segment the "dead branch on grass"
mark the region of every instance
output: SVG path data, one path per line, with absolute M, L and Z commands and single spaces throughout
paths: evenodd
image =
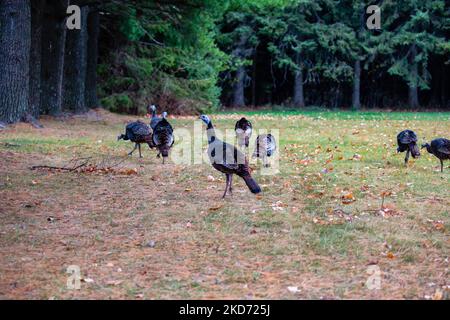
M 109 156 L 106 156 L 96 159 L 92 157 L 78 158 L 74 158 L 68 161 L 67 165 L 63 166 L 42 165 L 38 165 L 30 167 L 30 170 L 46 170 L 60 172 L 92 173 L 103 174 L 110 173 L 131 175 L 137 173 L 137 169 L 115 169 L 123 163 L 126 159 L 122 159 L 119 161 L 111 163 Z
M 75 171 L 83 167 L 88 165 L 91 158 L 91 157 L 83 159 L 86 160 L 82 163 L 78 165 L 71 167 L 64 166 L 64 167 L 53 166 L 45 165 L 38 165 L 30 167 L 30 170 L 32 170 L 46 169 L 53 170 L 68 171 L 70 172 Z M 68 163 L 78 162 L 84 158 L 77 158 L 79 159 L 71 159 Z

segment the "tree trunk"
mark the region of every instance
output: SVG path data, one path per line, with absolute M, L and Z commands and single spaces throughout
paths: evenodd
M 417 53 L 417 49 L 415 44 L 413 44 L 411 48 L 411 52 L 410 61 L 411 69 L 412 81 L 409 82 L 409 95 L 408 93 L 409 104 L 410 108 L 414 109 L 418 109 L 420 107 L 418 97 L 418 66 L 417 62 L 414 61 L 416 57 Z
M 44 12 L 46 0 L 31 0 L 31 35 L 30 66 L 30 72 L 29 83 L 30 87 L 29 104 L 29 109 L 28 113 L 35 118 L 39 117 L 41 110 L 41 73 L 42 43 L 42 36 Z
M 448 86 L 448 73 L 446 73 L 446 70 L 449 70 L 449 67 L 443 64 L 441 70 L 441 80 L 442 78 L 440 91 L 441 107 L 444 108 L 449 108 L 450 106 L 450 99 L 447 98 L 448 96 L 447 90 Z
M 84 113 L 87 109 L 85 101 L 85 89 L 87 62 L 87 47 L 88 43 L 87 26 L 87 19 L 89 8 L 85 6 L 81 8 L 81 29 L 67 30 L 65 52 L 63 90 L 63 105 L 66 110 L 77 113 Z
M 241 65 L 236 71 L 235 78 L 233 85 L 233 98 L 232 105 L 235 107 L 240 107 L 245 106 L 245 95 L 244 91 L 245 85 L 246 70 L 244 65 L 242 65 L 242 61 L 252 55 L 254 51 L 251 47 L 249 50 L 246 46 L 248 39 L 250 35 L 244 32 L 241 37 L 235 48 L 231 54 Z
M 94 108 L 99 105 L 97 95 L 97 73 L 98 51 L 98 45 L 99 33 L 100 19 L 99 12 L 97 8 L 92 8 L 89 14 L 88 19 L 88 38 L 87 61 L 87 70 L 86 74 L 85 91 L 85 100 L 87 108 Z
M 332 102 L 331 103 L 333 110 L 337 110 L 341 105 L 341 91 L 340 84 L 339 82 L 335 88 L 334 93 L 334 98 Z
M 59 115 L 62 110 L 62 92 L 64 68 L 64 57 L 66 33 L 66 11 L 69 1 L 67 0 L 56 0 L 51 5 L 47 3 L 44 21 L 42 53 L 42 84 L 41 105 L 44 112 L 53 115 Z
M 244 66 L 240 66 L 236 72 L 235 81 L 233 87 L 233 101 L 232 105 L 235 107 L 241 107 L 245 106 L 244 87 L 245 75 L 246 71 Z
M 257 66 L 256 61 L 257 63 L 257 57 L 256 52 L 254 55 L 252 67 L 252 80 L 251 78 L 252 84 L 252 100 L 251 104 L 254 108 L 256 105 L 256 76 Z
M 30 4 L 29 0 L 1 0 L 0 3 L 0 121 L 8 123 L 13 123 L 19 121 L 25 114 L 28 110 L 29 94 L 29 66 L 31 39 L 31 27 Z
M 354 76 L 353 87 L 352 102 L 352 106 L 353 110 L 359 110 L 361 106 L 360 99 L 360 89 L 361 69 L 361 62 L 360 60 L 356 60 L 354 66 Z
M 303 74 L 301 70 L 297 70 L 295 74 L 294 89 L 294 106 L 298 108 L 304 108 L 305 106 L 304 98 L 303 81 Z
M 297 53 L 296 56 L 296 65 L 298 66 L 299 70 L 296 71 L 294 77 L 294 97 L 293 102 L 295 107 L 300 108 L 304 108 L 305 106 L 304 98 L 303 81 L 304 83 L 303 76 L 303 72 L 301 66 L 301 58 L 299 53 Z

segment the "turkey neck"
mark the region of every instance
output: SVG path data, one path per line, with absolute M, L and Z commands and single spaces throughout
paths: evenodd
M 216 138 L 215 135 L 215 130 L 211 122 L 209 122 L 207 126 L 207 132 L 208 144 L 210 144 L 214 142 Z

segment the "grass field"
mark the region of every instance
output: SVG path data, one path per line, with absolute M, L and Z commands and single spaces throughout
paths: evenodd
M 258 197 L 250 193 L 241 179 L 234 178 L 234 195 L 221 200 L 226 179 L 208 164 L 184 165 L 170 163 L 163 165 L 153 149 L 143 148 L 144 159 L 126 156 L 133 144 L 115 140 L 126 122 L 135 118 L 99 112 L 95 117 L 76 117 L 63 120 L 43 119 L 44 129 L 35 129 L 25 124 L 19 124 L 0 132 L 0 298 L 39 299 L 102 299 L 115 298 L 138 299 L 307 299 L 449 299 L 450 167 L 447 161 L 443 173 L 439 173 L 439 161 L 424 151 L 419 159 L 411 160 L 408 168 L 403 165 L 404 154 L 396 154 L 396 133 L 407 128 L 415 130 L 421 138 L 450 137 L 450 113 L 346 113 L 325 112 L 245 113 L 253 123 L 254 128 L 279 129 L 279 174 L 261 175 L 258 164 L 252 163 L 253 175 L 264 191 Z M 69 172 L 53 170 L 29 170 L 34 165 L 66 166 L 72 158 L 90 157 L 100 166 L 118 165 L 108 171 Z M 231 130 L 241 114 L 223 113 L 211 116 L 216 128 Z M 67 284 L 69 275 L 66 271 L 69 265 L 79 265 L 82 277 L 81 290 L 69 290 Z M 174 127 L 192 131 L 196 117 L 170 118 Z M 381 288 L 370 290 L 365 283 L 374 277 L 373 270 L 379 270 Z

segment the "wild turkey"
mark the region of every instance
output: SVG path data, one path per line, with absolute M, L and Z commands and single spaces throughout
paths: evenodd
M 250 121 L 249 121 L 244 117 L 237 121 L 235 125 L 235 130 L 237 137 L 238 142 L 238 146 L 241 148 L 244 146 L 248 148 L 251 135 L 252 135 L 252 125 Z
M 151 115 L 150 128 L 151 126 L 152 130 L 155 130 L 156 126 L 161 120 L 166 118 L 167 116 L 167 112 L 163 112 L 162 117 L 157 117 L 156 112 L 156 106 L 154 105 L 152 105 L 148 107 L 148 112 L 150 113 L 151 111 Z
M 142 159 L 141 148 L 141 143 L 147 143 L 151 149 L 155 146 L 153 144 L 151 131 L 147 124 L 140 121 L 137 121 L 127 124 L 125 134 L 119 135 L 117 139 L 118 141 L 122 139 L 125 140 L 129 140 L 135 143 L 135 148 L 127 155 L 131 156 L 136 149 L 139 148 L 139 155 Z
M 173 129 L 169 122 L 164 118 L 158 122 L 153 132 L 153 143 L 159 151 L 157 157 L 160 157 L 161 154 L 163 158 L 163 165 L 165 162 L 165 158 L 168 158 L 170 148 L 173 146 L 174 142 Z
M 213 167 L 226 175 L 226 187 L 222 198 L 225 198 L 228 191 L 232 194 L 232 182 L 233 174 L 240 176 L 245 182 L 250 191 L 255 194 L 260 193 L 261 189 L 254 179 L 251 176 L 247 160 L 244 154 L 235 147 L 216 138 L 215 131 L 211 121 L 208 116 L 204 115 L 200 116 L 200 118 L 207 126 L 208 150 L 208 156 Z
M 417 145 L 417 141 L 418 141 L 416 133 L 410 130 L 404 130 L 397 135 L 397 139 L 398 145 L 397 152 L 405 152 L 406 150 L 405 165 L 407 165 L 409 158 L 410 152 L 414 159 L 420 156 L 420 151 L 418 146 Z
M 426 148 L 427 152 L 435 156 L 440 160 L 441 168 L 441 172 L 443 172 L 443 160 L 449 160 L 450 158 L 450 140 L 443 138 L 438 138 L 431 141 L 431 145 L 427 143 L 423 144 L 421 148 Z
M 262 134 L 257 137 L 255 150 L 253 154 L 253 158 L 258 158 L 262 159 L 262 160 L 264 167 L 270 167 L 270 163 L 268 162 L 268 158 L 272 156 L 275 153 L 276 149 L 276 142 L 274 137 L 270 134 Z

